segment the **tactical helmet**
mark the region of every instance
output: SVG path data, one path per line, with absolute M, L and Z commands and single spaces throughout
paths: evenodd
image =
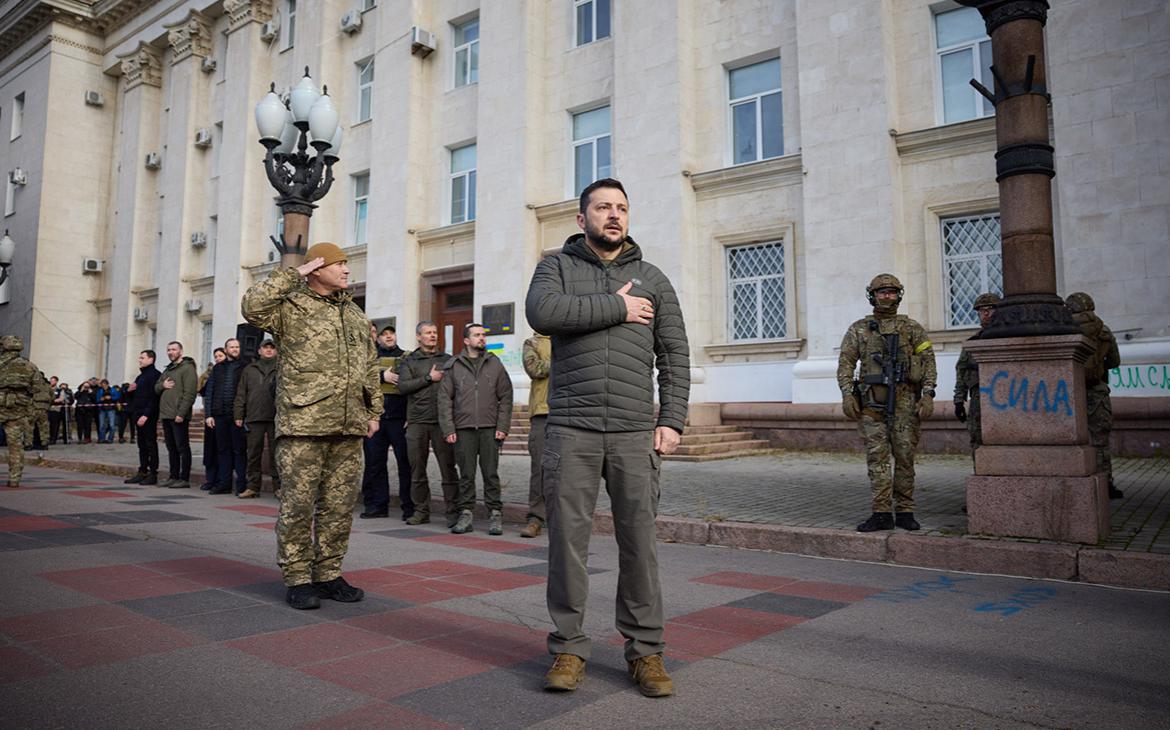
M 1089 311 L 1094 311 L 1095 306 L 1093 300 L 1090 295 L 1084 292 L 1076 292 L 1071 294 L 1066 298 L 1065 303 L 1066 307 L 1074 314 Z
M 985 307 L 995 307 L 1000 303 L 1001 299 L 996 293 L 983 293 L 976 298 L 972 308 L 977 310 Z
M 871 305 L 876 305 L 875 292 L 881 289 L 896 289 L 898 293 L 898 302 L 900 303 L 903 297 L 904 289 L 899 280 L 894 275 L 887 273 L 883 273 L 874 277 L 866 288 L 867 298 Z
M 0 350 L 7 351 L 19 351 L 23 350 L 23 342 L 20 337 L 13 335 L 6 335 L 1 337 L 0 338 Z

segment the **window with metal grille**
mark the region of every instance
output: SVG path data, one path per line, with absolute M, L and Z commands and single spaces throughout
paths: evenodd
M 1002 258 L 1000 236 L 1000 218 L 998 213 L 941 219 L 941 231 L 945 302 L 948 329 L 978 326 L 978 316 L 972 307 L 975 299 L 979 294 L 989 292 L 1002 295 L 1003 289 Z
M 782 241 L 726 248 L 728 306 L 728 330 L 733 341 L 783 339 L 787 333 L 786 291 L 784 249 Z

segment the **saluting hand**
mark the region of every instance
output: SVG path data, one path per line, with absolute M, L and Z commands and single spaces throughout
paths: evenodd
M 324 265 L 324 257 L 318 257 L 304 263 L 296 268 L 297 272 L 303 277 L 320 268 Z

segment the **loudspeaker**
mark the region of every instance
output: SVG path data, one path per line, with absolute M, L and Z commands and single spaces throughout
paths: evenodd
M 247 323 L 241 323 L 237 325 L 236 339 L 240 340 L 241 350 L 240 359 L 245 362 L 250 362 L 257 359 L 259 345 L 263 340 L 264 332 L 259 328 Z

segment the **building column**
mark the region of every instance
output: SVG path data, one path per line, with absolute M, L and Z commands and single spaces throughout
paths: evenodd
M 150 153 L 160 153 L 158 124 L 161 100 L 161 52 L 142 42 L 135 51 L 121 58 L 123 89 L 119 158 L 123 171 L 117 178 L 113 250 L 104 274 L 111 301 L 108 362 L 110 370 L 103 375 L 113 382 L 123 382 L 127 376 L 137 373 L 136 354 L 147 346 L 144 329 L 133 318 L 133 310 L 140 305 L 135 290 L 153 286 L 157 209 L 157 173 L 145 167 L 145 156 Z
M 907 289 L 901 312 L 917 318 L 915 308 L 924 310 L 927 288 L 923 261 L 905 255 L 902 244 L 901 183 L 897 151 L 888 130 L 896 127 L 894 101 L 897 97 L 891 11 L 886 0 L 797 0 L 796 11 L 802 160 L 806 173 L 802 184 L 803 214 L 804 282 L 832 282 L 831 286 L 804 286 L 808 358 L 796 364 L 793 374 L 793 401 L 798 403 L 839 402 L 840 395 L 836 380 L 837 349 L 848 324 L 870 311 L 864 288 L 875 274 L 887 272 L 896 274 Z

